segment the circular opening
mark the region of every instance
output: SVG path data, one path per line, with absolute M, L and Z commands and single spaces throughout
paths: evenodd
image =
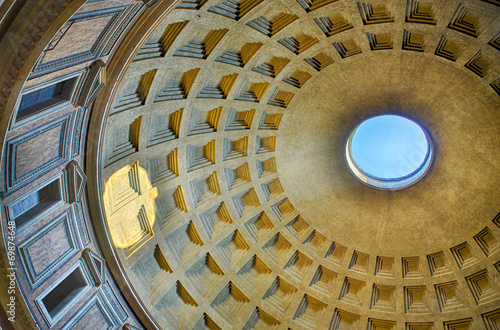
M 376 188 L 394 190 L 404 188 L 417 182 L 427 171 L 432 161 L 432 145 L 429 135 L 419 124 L 405 117 L 394 115 L 382 115 L 367 119 L 354 128 L 348 139 L 346 149 L 346 158 L 350 169 L 354 176 L 366 184 Z

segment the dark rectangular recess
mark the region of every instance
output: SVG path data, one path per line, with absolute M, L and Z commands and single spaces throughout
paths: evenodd
M 31 193 L 21 200 L 10 207 L 11 211 L 11 215 L 14 219 L 16 224 L 16 228 L 20 228 L 36 217 L 62 200 L 62 195 L 60 187 L 60 179 L 58 179 Z
M 19 122 L 33 116 L 49 108 L 62 103 L 69 101 L 77 78 L 76 77 L 59 82 L 35 91 L 23 95 L 18 109 L 15 122 Z
M 50 316 L 54 319 L 57 314 L 67 305 L 71 303 L 88 284 L 85 278 L 85 275 L 80 267 L 75 268 L 68 276 L 49 292 L 41 301 L 45 307 Z

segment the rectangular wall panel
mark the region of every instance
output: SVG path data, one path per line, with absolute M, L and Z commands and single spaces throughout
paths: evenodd
M 49 277 L 67 261 L 79 252 L 80 248 L 76 239 L 71 217 L 71 213 L 68 210 L 43 228 L 35 235 L 28 240 L 20 244 L 19 248 L 19 252 L 25 270 L 32 288 L 38 287 L 43 281 Z
M 67 161 L 68 157 L 68 141 L 71 119 L 71 115 L 67 115 L 6 142 L 7 151 L 6 164 L 6 191 L 9 194 L 51 170 Z
M 114 314 L 111 307 L 100 292 L 93 296 L 77 314 L 62 328 L 63 330 L 78 329 L 118 329 L 121 323 Z
M 120 35 L 143 5 L 142 3 L 136 3 L 130 5 L 109 7 L 86 11 L 81 11 L 75 14 L 58 32 L 46 48 L 40 57 L 30 76 L 32 78 L 68 67 L 73 66 L 76 64 L 96 59 L 102 56 L 107 56 Z M 87 36 L 84 38 L 80 37 L 83 35 Z

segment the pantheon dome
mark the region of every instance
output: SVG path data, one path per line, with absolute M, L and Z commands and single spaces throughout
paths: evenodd
M 489 0 L 0 0 L 0 112 L 1 170 L 0 324 L 2 329 L 284 329 L 455 330 L 500 329 L 500 1 Z M 360 122 L 381 115 L 398 115 L 421 125 L 433 155 L 412 185 L 402 182 L 400 189 L 370 184 L 372 179 L 354 168 L 349 145 Z M 399 159 L 402 167 L 412 159 Z

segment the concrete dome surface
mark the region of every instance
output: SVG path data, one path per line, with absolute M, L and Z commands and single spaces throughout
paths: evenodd
M 498 1 L 376 0 L 363 2 L 347 0 L 186 0 L 178 1 L 88 0 L 34 1 L 5 0 L 0 4 L 1 60 L 0 128 L 2 143 L 2 221 L 1 276 L 8 279 L 0 291 L 2 328 L 9 329 L 370 329 L 495 329 L 500 328 L 500 111 L 500 10 Z M 401 115 L 422 124 L 433 141 L 433 161 L 427 173 L 415 184 L 397 191 L 374 189 L 354 178 L 346 162 L 345 147 L 351 130 L 365 119 L 382 114 Z

